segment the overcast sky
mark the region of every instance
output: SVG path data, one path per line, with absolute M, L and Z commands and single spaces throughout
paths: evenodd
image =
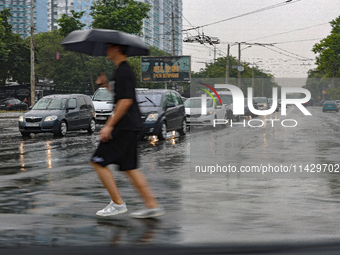
M 285 5 L 286 1 L 276 0 L 183 0 L 183 29 L 187 29 L 193 26 L 202 26 L 223 20 L 230 19 L 224 22 L 199 28 L 199 33 L 203 31 L 205 35 L 218 37 L 222 43 L 217 45 L 217 57 L 226 56 L 228 42 L 232 45 L 236 42 L 261 43 L 281 43 L 266 47 L 242 45 L 241 60 L 251 63 L 257 63 L 260 69 L 268 71 L 276 77 L 281 78 L 306 78 L 308 69 L 315 68 L 315 54 L 311 51 L 314 44 L 329 35 L 331 30 L 329 22 L 340 15 L 340 0 L 293 0 Z M 197 71 L 205 66 L 204 62 L 212 62 L 214 55 L 213 47 L 209 45 L 201 45 L 197 43 L 183 43 L 183 55 L 192 55 L 192 70 Z M 279 5 L 283 6 L 233 19 L 231 18 L 264 8 Z M 230 50 L 231 56 L 238 57 L 238 45 L 233 45 Z M 183 37 L 198 35 L 198 30 L 192 30 L 183 33 Z M 312 60 L 301 60 L 303 59 L 314 59 Z

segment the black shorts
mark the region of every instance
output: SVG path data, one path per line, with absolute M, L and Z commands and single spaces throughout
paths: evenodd
M 114 130 L 112 133 L 112 139 L 105 143 L 101 142 L 100 143 L 97 148 L 91 159 L 91 161 L 98 164 L 102 166 L 106 166 L 110 164 L 116 164 L 119 166 L 119 170 L 123 171 L 137 169 L 138 167 L 137 145 L 138 143 L 138 131 L 122 130 Z

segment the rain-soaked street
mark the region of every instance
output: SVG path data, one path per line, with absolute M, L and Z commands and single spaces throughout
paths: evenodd
M 213 129 L 198 129 L 186 136 L 152 143 L 144 140 L 139 144 L 141 169 L 146 175 L 156 195 L 168 213 L 158 220 L 135 220 L 124 214 L 108 219 L 98 218 L 94 213 L 108 204 L 110 200 L 106 191 L 88 163 L 98 141 L 99 125 L 93 135 L 83 132 L 69 132 L 64 138 L 56 138 L 51 134 L 39 134 L 26 138 L 21 137 L 17 125 L 18 113 L 0 113 L 0 159 L 0 246 L 54 246 L 98 245 L 102 246 L 117 245 L 179 245 L 246 244 L 316 242 L 338 241 L 340 236 L 340 171 L 339 167 L 340 139 L 340 113 L 323 113 L 321 107 L 307 107 L 313 116 L 304 116 L 296 107 L 290 106 L 287 110 L 288 118 L 277 113 L 256 119 L 281 119 L 272 126 L 269 121 L 265 127 L 249 127 L 248 120 L 237 125 Z M 114 171 L 117 184 L 130 212 L 140 209 L 144 205 L 138 195 L 123 174 Z M 290 173 L 274 173 L 270 174 L 239 172 L 241 166 L 278 166 L 297 170 Z M 196 172 L 206 166 L 234 166 L 237 172 L 231 173 L 216 173 Z M 295 119 L 297 127 L 283 127 L 280 122 L 285 119 Z M 320 172 L 316 168 L 326 166 Z

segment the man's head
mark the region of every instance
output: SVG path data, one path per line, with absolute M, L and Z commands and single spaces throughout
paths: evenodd
M 128 46 L 124 45 L 120 45 L 109 43 L 108 43 L 106 47 L 107 56 L 109 57 L 112 54 L 118 52 L 120 54 L 127 56 L 128 54 Z

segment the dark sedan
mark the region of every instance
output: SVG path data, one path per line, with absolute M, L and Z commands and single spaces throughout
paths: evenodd
M 24 102 L 23 102 L 16 98 L 8 98 L 0 100 L 0 110 L 5 110 L 9 111 L 14 110 L 26 110 L 28 109 L 28 105 Z
M 163 140 L 167 138 L 167 132 L 172 131 L 179 131 L 180 135 L 186 135 L 186 124 L 185 109 L 180 95 L 176 91 L 172 90 L 164 90 L 161 89 L 157 90 L 136 90 L 136 97 L 139 104 L 140 111 L 144 126 L 143 134 L 148 136 L 153 135 L 157 135 L 160 140 Z

